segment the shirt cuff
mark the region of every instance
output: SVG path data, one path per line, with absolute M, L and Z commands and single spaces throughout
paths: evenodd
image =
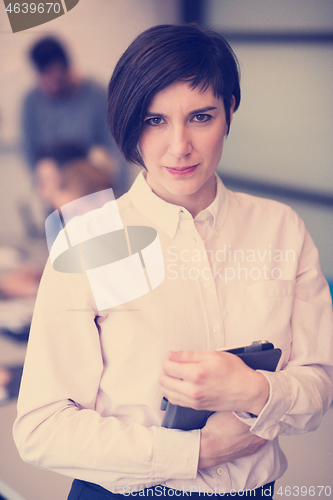
M 155 461 L 155 472 L 154 476 L 158 478 L 162 481 L 166 481 L 170 479 L 195 479 L 197 474 L 200 444 L 200 430 L 185 431 L 160 427 L 158 430 L 158 437 L 156 446 Z
M 269 384 L 269 397 L 267 402 L 257 417 L 245 412 L 236 412 L 235 415 L 250 427 L 251 432 L 267 440 L 273 440 L 278 434 L 280 430 L 280 419 L 289 409 L 292 404 L 290 390 L 288 390 L 288 385 L 283 373 L 281 372 L 272 372 L 257 370 L 265 376 Z

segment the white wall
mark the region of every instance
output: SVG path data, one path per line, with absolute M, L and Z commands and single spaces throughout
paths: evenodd
M 333 192 L 332 173 L 333 143 L 332 139 L 333 121 L 333 99 L 332 91 L 333 69 L 333 46 L 313 46 L 283 45 L 275 44 L 267 46 L 238 44 L 232 44 L 241 63 L 242 85 L 242 100 L 239 110 L 235 113 L 231 131 L 221 165 L 235 173 L 307 188 Z
M 227 28 L 237 30 L 246 28 L 248 30 L 291 30 L 295 29 L 300 30 L 320 30 L 325 29 L 331 32 L 333 19 L 332 0 L 208 0 L 209 9 L 207 22 L 220 30 Z

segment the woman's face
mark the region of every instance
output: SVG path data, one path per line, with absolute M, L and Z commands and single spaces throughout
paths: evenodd
M 214 199 L 216 190 L 214 173 L 222 154 L 224 137 L 228 131 L 223 100 L 214 96 L 210 87 L 204 92 L 197 88 L 193 89 L 185 82 L 176 82 L 155 95 L 148 108 L 141 134 L 139 140 L 139 149 L 147 170 L 147 181 L 155 193 L 163 199 L 171 203 L 181 205 L 188 209 L 194 216 L 201 210 L 207 207 Z

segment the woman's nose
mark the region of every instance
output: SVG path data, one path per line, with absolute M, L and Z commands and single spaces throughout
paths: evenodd
M 188 132 L 185 127 L 176 127 L 171 131 L 170 138 L 169 149 L 169 153 L 178 158 L 181 158 L 188 155 L 192 150 L 192 146 L 190 136 Z

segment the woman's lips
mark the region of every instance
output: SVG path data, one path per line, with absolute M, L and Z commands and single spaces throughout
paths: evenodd
M 186 167 L 165 167 L 169 173 L 173 174 L 171 175 L 181 176 L 185 176 L 190 174 L 194 172 L 198 165 L 197 163 L 196 165 L 194 165 Z

